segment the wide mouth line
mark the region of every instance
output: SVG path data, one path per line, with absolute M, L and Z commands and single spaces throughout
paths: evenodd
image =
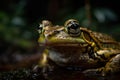
M 84 47 L 82 45 L 84 44 L 78 43 L 38 43 L 42 46 L 68 46 L 79 47 L 77 46 L 82 47 Z

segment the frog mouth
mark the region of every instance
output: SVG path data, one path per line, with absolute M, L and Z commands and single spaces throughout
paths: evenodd
M 49 36 L 44 39 L 40 38 L 38 41 L 41 46 L 78 46 L 82 44 L 85 44 L 87 42 L 83 41 L 85 40 L 79 37 L 72 37 L 67 34 L 61 32 L 60 35 L 55 35 L 55 37 L 49 37 Z
M 44 45 L 48 46 L 80 46 L 80 44 L 78 43 L 48 43 Z
M 55 39 L 51 39 L 47 40 L 47 38 L 44 42 L 40 43 L 39 44 L 43 46 L 79 46 L 86 43 L 85 42 L 83 39 L 69 39 L 71 38 L 67 39 L 59 39 L 55 38 L 57 39 L 53 38 Z

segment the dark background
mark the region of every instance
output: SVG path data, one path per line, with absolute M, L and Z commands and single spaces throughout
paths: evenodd
M 85 0 L 39 0 L 41 1 L 37 0 L 16 0 L 18 1 L 14 0 L 1 0 L 0 5 L 0 10 L 5 12 L 9 14 L 14 14 L 15 10 L 18 6 L 21 6 L 23 7 L 21 11 L 22 13 L 23 11 L 23 16 L 26 18 L 29 23 L 31 23 L 31 24 L 36 22 L 37 21 L 44 19 L 49 19 L 55 21 L 59 21 L 58 17 L 59 12 L 63 11 L 65 8 L 66 12 L 68 10 L 72 12 L 73 13 L 75 12 L 82 7 L 86 6 L 85 5 Z M 120 15 L 119 6 L 119 2 L 116 0 L 90 0 L 90 4 L 92 9 L 99 8 L 107 8 L 111 10 L 117 15 L 117 16 L 119 20 L 119 13 Z M 67 15 L 71 14 L 72 13 L 68 13 Z M 21 1 L 21 5 L 20 4 Z
M 24 57 L 20 55 L 27 55 L 40 53 L 39 50 L 40 52 L 42 48 L 40 48 L 37 42 L 39 35 L 37 31 L 37 28 L 40 22 L 44 19 L 46 19 L 50 20 L 55 24 L 63 25 L 66 20 L 70 18 L 74 18 L 78 20 L 80 22 L 81 26 L 88 27 L 96 31 L 103 32 L 108 34 L 112 36 L 117 40 L 120 41 L 120 19 L 119 0 L 0 0 L 0 67 L 3 66 L 3 64 L 12 64 L 20 62 L 22 60 L 24 60 Z M 87 4 L 89 9 L 90 7 L 90 11 L 86 9 L 86 8 Z M 0 68 L 2 69 L 4 67 Z

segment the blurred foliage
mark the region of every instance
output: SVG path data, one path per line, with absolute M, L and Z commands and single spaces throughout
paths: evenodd
M 91 14 L 90 14 L 92 17 L 91 16 L 92 20 L 91 18 L 92 22 L 91 20 L 92 25 L 88 26 L 88 22 L 89 22 L 86 12 L 86 9 L 83 7 L 79 9 L 75 12 L 71 12 L 67 11 L 69 12 L 66 12 L 62 11 L 64 12 L 60 11 L 62 12 L 59 14 L 61 18 L 64 13 L 65 17 L 64 15 L 62 22 L 63 21 L 62 23 L 64 23 L 65 20 L 72 18 L 77 19 L 80 23 L 81 26 L 88 27 L 92 28 L 93 26 L 93 30 L 95 27 L 95 30 L 99 29 L 99 27 L 104 28 L 103 30 L 105 30 L 105 27 L 101 27 L 103 26 L 107 26 L 107 25 L 112 23 L 110 22 L 114 22 L 118 20 L 116 19 L 118 19 L 116 14 L 111 10 L 106 8 L 95 8 L 94 10 L 94 7 L 91 11 Z
M 22 0 L 21 0 L 18 5 L 13 4 L 14 6 L 12 15 L 11 13 L 3 12 L 5 11 L 0 11 L 0 36 L 1 36 L 0 38 L 2 42 L 9 43 L 12 45 L 10 46 L 15 45 L 16 45 L 22 48 L 29 48 L 33 46 L 35 44 L 32 42 L 34 31 L 32 29 L 32 24 L 30 28 L 30 25 L 29 27 L 26 20 L 23 15 L 25 2 Z
M 18 17 L 15 17 L 11 20 L 8 16 L 8 15 L 4 13 L 5 14 L 3 15 L 1 14 L 3 14 L 1 11 L 0 14 L 1 15 L 3 16 L 1 17 L 0 18 L 1 19 L 2 19 L 1 23 L 0 24 L 0 35 L 2 39 L 3 40 L 10 43 L 16 44 L 22 46 L 20 47 L 30 46 L 30 42 L 31 43 L 29 40 L 31 39 L 32 33 L 28 30 L 23 27 L 26 25 L 23 21 L 22 18 Z

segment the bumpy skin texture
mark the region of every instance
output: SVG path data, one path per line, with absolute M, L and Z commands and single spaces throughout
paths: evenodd
M 83 72 L 85 73 L 94 72 L 98 72 L 102 75 L 104 76 L 108 73 L 120 72 L 120 43 L 114 40 L 113 38 L 106 34 L 96 32 L 89 30 L 86 28 L 80 27 L 78 21 L 73 19 L 71 19 L 66 21 L 64 26 L 55 25 L 57 26 L 52 25 L 52 23 L 47 20 L 42 21 L 42 24 L 40 24 L 40 36 L 38 40 L 40 46 L 44 46 L 46 48 L 41 56 L 39 64 L 39 67 L 41 67 L 43 71 L 43 73 L 47 71 L 53 70 L 54 66 L 51 62 L 55 63 L 55 65 L 65 67 L 78 67 L 84 70 Z

